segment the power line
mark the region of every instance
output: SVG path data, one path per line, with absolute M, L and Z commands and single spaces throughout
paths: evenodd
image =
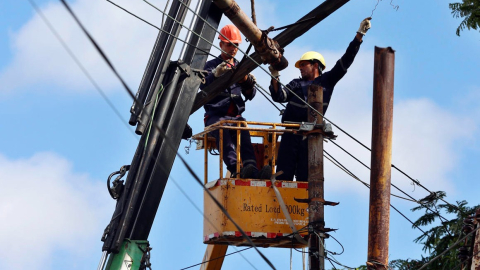
M 370 188 L 370 186 L 366 183 L 362 181 L 352 173 L 344 166 L 324 150 L 324 151 L 327 155 L 326 158 L 333 163 L 346 172 L 353 178 L 359 181 L 364 184 L 367 188 Z M 403 217 L 407 220 L 415 227 L 420 230 L 423 234 L 426 234 L 421 228 L 414 224 L 414 222 L 412 221 L 396 208 L 391 204 L 389 205 Z M 408 200 L 408 199 L 403 198 L 392 194 L 393 196 L 398 197 L 403 199 Z M 330 159 L 332 159 L 336 162 L 334 162 Z M 334 163 L 338 163 L 338 165 L 336 164 Z
M 196 266 L 204 264 L 208 262 L 223 258 L 231 255 L 245 251 L 252 248 L 253 247 L 249 247 L 247 248 L 230 253 L 223 256 L 221 256 L 205 261 L 202 262 L 194 265 L 192 265 L 188 267 L 180 269 L 180 270 L 184 270 L 195 267 Z M 256 269 L 255 266 L 254 268 Z
M 231 221 L 240 232 L 242 235 L 272 269 L 276 269 L 270 261 L 256 246 L 243 230 L 233 219 L 228 212 L 220 203 L 202 183 L 200 179 L 189 165 L 178 152 L 173 145 L 166 136 L 166 135 L 163 129 L 157 125 L 155 125 L 159 133 L 162 137 L 166 143 L 176 154 L 187 169 L 197 182 L 199 184 L 202 186 L 209 196 L 214 202 Z M 69 6 L 64 0 L 60 0 L 70 14 L 75 20 L 82 30 L 93 44 L 102 57 L 107 63 L 112 70 L 121 82 L 127 92 L 136 103 L 137 101 L 135 96 L 128 86 L 121 77 L 108 59 L 105 54 L 96 42 L 91 36 L 76 16 Z
M 185 44 L 195 48 L 196 49 L 208 55 L 218 59 L 224 60 L 219 57 L 212 54 L 202 49 L 197 46 L 190 43 L 182 39 L 155 25 L 149 22 L 137 15 L 119 5 L 109 0 L 106 1 L 110 3 L 113 5 L 129 14 L 138 19 L 149 25 L 166 34 Z
M 218 229 L 204 213 L 191 199 L 176 181 L 171 175 L 170 177 L 169 177 L 184 196 L 192 205 L 210 224 L 213 227 L 218 231 L 220 231 Z M 191 268 L 195 266 L 203 264 L 207 262 L 215 260 L 244 251 L 248 249 L 251 249 L 252 247 L 247 248 L 239 251 L 235 248 L 237 247 L 232 247 L 238 251 L 223 256 L 217 257 L 213 259 L 207 261 L 203 261 L 202 263 L 197 264 L 184 268 L 180 269 L 182 270 Z M 255 269 L 258 269 L 242 254 L 240 254 L 244 260 L 248 263 Z M 222 238 L 226 239 L 223 235 Z
M 456 242 L 451 246 L 440 254 L 432 259 L 428 262 L 424 264 L 421 268 L 417 269 L 419 270 L 423 269 L 436 260 L 441 257 L 449 251 L 460 243 L 467 237 L 471 235 L 473 233 L 477 231 L 480 227 L 477 227 L 469 233 L 467 234 L 461 239 Z
M 320 115 L 334 126 L 353 140 L 371 152 L 371 149 L 350 134 L 341 128 L 336 124 L 310 105 L 303 99 L 298 96 L 298 95 L 285 85 L 281 83 L 278 79 L 273 76 L 263 67 L 251 57 L 239 48 L 234 44 L 232 43 L 235 47 L 259 67 L 265 72 L 273 79 L 286 89 L 292 94 L 298 98 L 306 105 L 316 113 Z M 186 7 L 195 15 L 203 21 L 215 31 L 221 35 L 228 40 L 230 40 L 226 37 L 197 13 L 180 0 L 178 1 Z M 433 195 L 433 192 L 427 189 L 427 188 L 420 184 L 418 180 L 415 180 L 402 171 L 397 167 L 392 164 L 392 167 L 396 169 L 406 176 L 416 184 L 417 184 Z M 146 0 L 142 0 L 164 14 L 166 14 L 152 4 Z M 454 205 L 449 203 L 441 197 L 442 201 L 455 208 L 456 208 L 460 211 L 462 211 Z M 196 34 L 193 30 L 192 33 Z M 172 17 L 167 14 L 167 16 Z
M 391 184 L 392 186 L 399 191 L 408 197 L 414 202 L 425 207 L 430 211 L 440 217 L 443 221 L 447 221 L 447 219 L 442 216 L 437 209 L 437 211 L 435 211 L 431 209 L 425 204 L 424 204 L 420 201 L 417 200 L 407 193 L 392 183 Z M 372 169 L 357 158 L 352 154 L 346 150 L 338 144 L 333 141 L 334 140 L 329 139 L 329 141 L 346 153 L 351 157 L 361 164 L 369 170 L 371 170 Z
M 137 140 L 136 134 L 134 133 L 123 119 L 122 115 L 120 113 L 109 99 L 105 93 L 96 82 L 90 74 L 66 43 L 43 13 L 36 4 L 33 0 L 27 0 L 31 5 L 44 22 L 60 43 L 84 74 L 107 103 L 121 121 L 134 136 Z

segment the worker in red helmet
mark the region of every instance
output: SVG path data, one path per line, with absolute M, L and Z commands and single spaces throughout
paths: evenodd
M 283 103 L 288 102 L 285 110 L 282 116 L 282 122 L 308 122 L 308 108 L 306 104 L 308 89 L 310 85 L 314 84 L 323 87 L 323 115 L 326 111 L 335 86 L 338 82 L 347 72 L 347 70 L 353 62 L 362 42 L 363 37 L 371 26 L 371 18 L 367 18 L 362 21 L 354 39 L 350 43 L 344 55 L 337 61 L 335 65 L 330 71 L 324 72 L 327 65 L 323 57 L 320 53 L 312 51 L 304 53 L 296 63 L 295 67 L 299 69 L 302 78 L 292 80 L 283 89 L 276 80 L 271 79 L 270 92 L 274 101 Z M 283 133 L 279 150 L 277 164 L 277 171 L 283 171 L 283 174 L 277 177 L 278 180 L 292 180 L 295 174 L 297 181 L 308 181 L 308 140 L 303 140 L 302 136 L 291 133 Z M 279 72 L 270 66 L 271 75 L 278 79 L 279 77 Z M 293 95 L 288 89 L 295 93 L 297 96 Z
M 248 74 L 243 78 L 226 89 L 216 97 L 204 105 L 205 113 L 204 124 L 208 126 L 222 120 L 232 120 L 245 121 L 241 114 L 245 111 L 245 101 L 253 99 L 256 93 L 255 85 L 256 79 L 252 74 Z M 233 25 L 227 25 L 220 30 L 219 36 L 221 52 L 220 56 L 207 62 L 204 68 L 209 73 L 205 80 L 205 83 L 200 86 L 201 90 L 204 88 L 240 63 L 235 58 L 238 51 L 238 46 L 242 41 L 241 35 L 239 29 Z M 241 131 L 240 153 L 243 167 L 239 175 L 243 178 L 247 178 L 270 179 L 272 168 L 267 165 L 259 171 L 256 165 L 256 159 L 251 141 L 250 134 L 248 131 Z M 228 170 L 235 176 L 238 172 L 236 171 L 237 157 L 235 148 L 236 144 L 236 131 L 225 129 L 223 131 L 223 160 Z M 219 144 L 219 131 L 217 130 L 210 133 L 215 137 L 217 145 L 217 149 L 220 149 Z

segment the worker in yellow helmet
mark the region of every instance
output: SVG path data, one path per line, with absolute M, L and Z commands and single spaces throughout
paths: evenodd
M 371 18 L 367 18 L 362 21 L 355 37 L 350 43 L 345 53 L 330 71 L 324 72 L 327 65 L 323 56 L 319 52 L 310 51 L 303 54 L 294 66 L 300 70 L 301 78 L 293 80 L 286 85 L 291 91 L 298 95 L 301 99 L 298 98 L 285 88 L 281 88 L 277 80 L 271 79 L 270 90 L 273 100 L 281 103 L 288 102 L 282 117 L 282 122 L 288 121 L 293 122 L 304 122 L 308 121 L 306 101 L 307 101 L 307 92 L 310 85 L 315 84 L 323 87 L 323 114 L 327 110 L 329 102 L 335 86 L 340 79 L 346 74 L 347 70 L 353 62 L 356 55 L 362 42 L 363 37 L 371 26 Z M 292 180 L 295 174 L 297 181 L 308 181 L 308 140 L 302 140 L 302 136 L 291 133 L 284 133 L 282 137 L 281 144 L 279 150 L 277 164 L 277 171 L 283 171 L 283 174 L 276 178 L 280 180 Z M 279 80 L 279 72 L 270 66 L 271 75 Z

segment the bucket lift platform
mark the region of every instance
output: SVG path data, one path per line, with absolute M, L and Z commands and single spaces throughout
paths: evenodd
M 207 134 L 214 130 L 219 130 L 221 142 L 223 138 L 223 130 L 227 129 L 237 132 L 237 160 L 240 160 L 239 146 L 240 130 L 246 130 L 250 132 L 251 137 L 261 137 L 262 143 L 253 143 L 256 154 L 258 169 L 268 164 L 274 168 L 279 146 L 278 137 L 285 132 L 294 132 L 299 129 L 299 124 L 285 124 L 224 120 L 207 127 L 204 131 L 193 136 L 197 143 L 197 150 L 201 149 L 205 150 L 205 185 L 208 189 L 227 211 L 233 219 L 246 233 L 257 247 L 265 247 L 302 248 L 307 246 L 301 243 L 294 237 L 278 198 L 272 186 L 272 180 L 248 179 L 242 179 L 238 177 L 231 177 L 229 172 L 223 177 L 223 167 L 222 149 L 216 149 L 215 139 Z M 206 193 L 204 199 L 204 234 L 203 243 L 211 245 L 223 245 L 246 246 L 250 245 L 235 226 L 215 204 Z M 308 199 L 308 182 L 282 181 L 276 180 L 275 185 L 278 190 L 296 229 L 302 237 L 307 236 L 308 214 L 308 204 L 298 202 L 294 199 Z M 208 182 L 208 151 L 217 150 L 219 154 L 220 173 L 219 178 Z M 212 256 L 207 254 L 213 248 L 209 246 L 205 259 Z M 237 162 L 237 171 L 240 171 L 241 162 Z M 225 254 L 226 248 L 219 252 Z M 203 268 L 201 269 L 219 269 L 221 268 Z

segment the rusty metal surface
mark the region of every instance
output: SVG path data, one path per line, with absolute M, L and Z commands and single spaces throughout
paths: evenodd
M 375 47 L 374 74 L 373 113 L 372 114 L 372 139 L 370 193 L 369 222 L 368 245 L 368 262 L 370 262 L 369 269 L 384 269 L 388 262 L 389 228 L 390 206 L 391 172 L 392 137 L 393 115 L 394 63 L 394 52 L 391 47 L 385 48 L 381 48 Z
M 204 174 L 204 183 L 205 185 L 208 181 L 208 169 L 207 171 L 208 165 L 208 149 L 209 148 L 205 147 L 204 152 L 204 169 L 205 167 Z M 208 141 L 208 136 L 206 133 L 204 136 L 204 145 L 207 145 Z
M 223 263 L 228 247 L 227 245 L 208 245 L 205 252 L 204 258 L 203 258 L 202 262 L 207 262 L 203 264 L 202 264 L 200 268 L 200 270 L 220 270 L 223 264 Z
M 209 188 L 214 197 L 219 200 L 232 217 L 244 230 L 250 234 L 252 240 L 256 245 L 264 247 L 273 246 L 290 248 L 293 242 L 294 247 L 306 247 L 293 238 L 284 236 L 291 235 L 291 230 L 280 207 L 279 203 L 274 191 L 271 186 L 271 181 L 244 180 L 232 179 L 225 179 L 221 185 L 217 185 Z M 204 196 L 204 236 L 215 235 L 207 239 L 204 238 L 204 243 L 211 244 L 249 245 L 239 233 L 231 234 L 237 230 L 233 223 L 220 210 L 208 196 Z M 306 197 L 308 193 L 306 186 L 301 188 L 290 187 L 298 182 L 290 181 L 277 181 L 276 186 L 289 210 L 289 213 L 295 225 L 296 230 L 300 230 L 306 226 L 308 222 L 308 216 L 307 205 L 295 202 L 294 198 L 299 197 Z M 276 237 L 268 238 L 257 233 L 279 234 Z M 305 236 L 307 232 L 301 231 L 300 235 Z M 265 184 L 263 187 L 261 183 Z
M 317 232 L 324 228 L 324 179 L 323 156 L 323 135 L 320 133 L 313 133 L 308 135 L 308 163 L 309 201 L 309 223 L 313 228 Z M 324 261 L 325 251 L 320 241 L 324 242 L 324 238 L 320 239 L 314 232 L 309 232 L 309 260 L 310 270 L 321 270 L 325 269 Z M 315 109 L 323 112 L 323 88 L 317 85 L 310 85 L 308 92 L 308 103 Z M 315 113 L 309 107 L 308 120 L 310 122 L 323 123 L 323 117 Z M 313 254 L 318 251 L 317 255 Z
M 473 247 L 472 251 L 473 253 L 471 264 L 471 270 L 480 270 L 480 234 L 477 229 L 477 232 L 475 232 L 475 235 Z M 475 223 L 475 228 L 477 228 L 480 224 L 480 209 L 476 209 Z
M 292 42 L 298 37 L 306 33 L 310 29 L 348 2 L 350 0 L 326 0 L 306 15 L 299 19 L 298 21 L 315 18 L 307 22 L 290 27 L 273 38 L 283 48 Z M 192 114 L 215 97 L 222 91 L 245 76 L 256 68 L 258 66 L 251 60 L 253 59 L 260 64 L 261 58 L 257 52 L 251 55 L 252 59 L 245 59 L 238 68 L 235 73 L 233 72 L 228 72 L 216 80 L 197 94 L 194 105 L 191 111 Z
M 220 129 L 246 130 L 253 131 L 258 131 L 262 132 L 267 130 L 270 132 L 281 133 L 288 132 L 293 133 L 297 131 L 293 129 L 298 129 L 300 125 L 298 124 L 292 124 L 274 123 L 266 122 L 244 121 L 226 120 L 222 120 L 204 128 L 204 131 L 201 132 L 192 136 L 193 139 L 198 140 L 203 139 L 203 135 L 212 131 Z M 257 126 L 267 126 L 264 128 L 260 127 L 256 128 L 251 127 L 252 125 Z M 290 129 L 277 129 L 277 127 L 284 127 Z M 235 126 L 230 126 L 226 124 L 235 124 Z M 243 127 L 238 127 L 239 122 Z
M 255 50 L 260 56 L 263 64 L 275 64 L 279 63 L 282 56 L 281 49 L 276 41 L 263 35 L 262 32 L 255 24 L 242 10 L 234 0 L 214 0 L 213 2 L 222 10 L 227 17 L 231 20 L 250 42 L 254 46 Z

